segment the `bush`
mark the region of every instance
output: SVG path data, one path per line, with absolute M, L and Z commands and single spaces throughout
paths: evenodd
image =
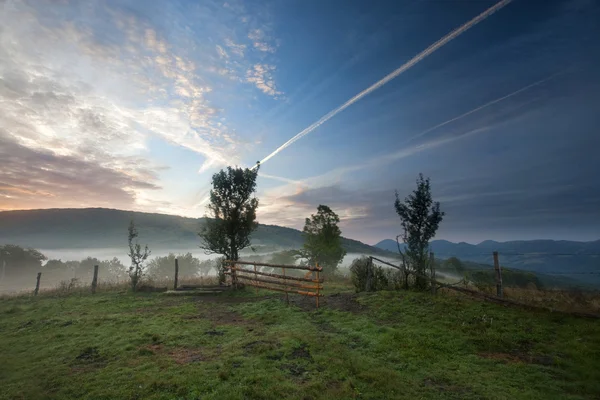
M 397 289 L 401 287 L 402 277 L 402 273 L 399 271 L 389 269 L 373 265 L 368 257 L 363 256 L 363 257 L 353 260 L 353 261 L 350 267 L 351 279 L 356 291 L 357 292 L 366 291 L 369 268 L 372 268 L 372 277 L 370 290 L 374 291 L 390 289 Z

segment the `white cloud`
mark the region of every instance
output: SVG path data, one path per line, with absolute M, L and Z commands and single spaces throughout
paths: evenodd
M 232 39 L 226 38 L 224 42 L 226 47 L 228 47 L 231 53 L 243 58 L 247 46 L 243 44 L 239 44 L 234 42 Z
M 264 93 L 273 97 L 277 98 L 277 96 L 284 94 L 277 89 L 272 73 L 275 69 L 275 67 L 271 65 L 265 64 L 255 64 L 252 68 L 247 71 L 246 76 L 246 81 L 253 84 L 260 90 Z
M 200 171 L 236 162 L 240 141 L 229 128 L 221 110 L 213 106 L 207 96 L 213 90 L 197 73 L 197 63 L 176 49 L 147 24 L 132 16 L 111 11 L 112 20 L 102 20 L 103 31 L 96 31 L 65 20 L 53 9 L 37 3 L 31 6 L 18 2 L 8 1 L 0 15 L 0 108 L 0 129 L 4 140 L 21 149 L 28 149 L 38 157 L 55 157 L 53 164 L 84 162 L 87 168 L 101 176 L 121 177 L 141 182 L 147 179 L 148 185 L 124 185 L 131 196 L 121 196 L 122 202 L 131 201 L 130 208 L 142 207 L 141 198 L 153 197 L 150 193 L 158 189 L 156 171 L 162 168 L 148 161 L 148 137 L 154 136 L 203 155 L 205 159 Z M 14 168 L 3 158 L 2 169 Z M 48 172 L 42 164 L 36 173 Z M 88 197 L 77 202 L 95 201 Z M 11 195 L 3 192 L 3 199 Z M 20 191 L 12 188 L 11 194 Z M 32 192 L 32 188 L 21 189 Z
M 258 49 L 259 51 L 273 53 L 276 51 L 276 48 L 267 42 L 267 36 L 263 30 L 259 29 L 254 29 L 249 32 L 248 37 L 253 43 L 254 48 Z
M 216 45 L 217 52 L 221 58 L 229 58 L 229 56 L 225 50 L 220 45 Z

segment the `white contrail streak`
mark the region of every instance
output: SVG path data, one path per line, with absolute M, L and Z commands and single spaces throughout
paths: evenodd
M 474 26 L 513 1 L 514 0 L 502 0 L 442 38 L 382 79 L 353 97 L 340 106 L 330 112 L 294 136 L 262 160 L 261 164 L 267 161 L 280 152 L 298 140 L 316 129 L 337 114 L 372 92 L 378 89 L 434 52 L 469 29 Z
M 565 72 L 560 72 L 553 75 L 549 77 L 536 82 L 526 86 L 520 89 L 502 97 L 498 98 L 478 107 L 458 116 L 437 125 L 429 128 L 415 135 L 408 139 L 408 143 L 409 142 L 422 136 L 430 132 L 439 128 L 483 109 L 487 107 L 507 99 L 525 91 L 531 88 L 542 84 Z

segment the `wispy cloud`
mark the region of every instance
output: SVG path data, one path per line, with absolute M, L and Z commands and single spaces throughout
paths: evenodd
M 115 175 L 111 178 L 124 192 L 108 191 L 132 208 L 143 206 L 143 198 L 153 197 L 144 192 L 158 190 L 156 171 L 163 167 L 146 161 L 149 155 L 148 140 L 154 137 L 185 148 L 204 156 L 200 171 L 237 161 L 235 149 L 241 142 L 228 126 L 221 109 L 214 106 L 209 98 L 214 88 L 198 75 L 197 63 L 173 45 L 146 22 L 129 13 L 97 5 L 102 29 L 96 30 L 65 19 L 63 13 L 42 3 L 27 4 L 10 0 L 3 7 L 4 11 L 0 16 L 2 31 L 0 38 L 0 122 L 4 142 L 16 146 L 22 154 L 29 148 L 29 156 L 54 157 L 53 164 L 60 166 L 62 162 L 73 166 L 79 159 L 88 171 L 95 171 L 101 176 Z M 2 158 L 2 170 L 26 167 L 14 158 Z M 8 196 L 29 191 L 16 189 L 12 185 Z M 88 195 L 83 202 L 98 204 L 98 199 Z M 39 176 L 52 173 L 40 166 L 36 172 Z M 74 203 L 81 192 L 74 190 Z M 130 180 L 137 183 L 128 186 L 122 183 Z M 0 181 L 4 188 L 10 186 Z
M 417 139 L 433 131 L 459 120 L 484 109 L 522 93 L 530 89 L 543 84 L 551 80 L 564 73 L 565 72 L 560 72 L 543 79 L 535 82 L 503 96 L 486 103 L 460 115 L 443 122 L 418 133 L 409 138 L 409 142 Z
M 246 76 L 246 81 L 252 83 L 260 90 L 264 93 L 268 95 L 276 98 L 284 93 L 278 91 L 273 76 L 273 71 L 276 69 L 275 66 L 266 64 L 255 64 L 252 68 L 247 71 Z
M 239 44 L 234 42 L 232 39 L 228 38 L 227 37 L 224 41 L 225 46 L 229 49 L 231 53 L 236 55 L 239 57 L 244 57 L 246 48 L 247 46 L 243 44 Z
M 268 43 L 267 36 L 263 30 L 259 29 L 252 29 L 248 35 L 248 38 L 252 41 L 254 48 L 258 49 L 259 51 L 273 53 L 276 51 L 276 48 Z

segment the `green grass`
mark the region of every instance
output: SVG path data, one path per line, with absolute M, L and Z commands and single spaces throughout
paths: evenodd
M 338 282 L 335 290 L 343 293 L 324 298 L 326 305 L 315 311 L 312 300 L 294 297 L 288 307 L 280 296 L 249 290 L 209 297 L 166 296 L 159 294 L 98 293 L 63 297 L 23 297 L 0 300 L 0 399 L 337 399 L 587 399 L 600 397 L 600 325 L 599 321 L 505 307 L 460 297 L 399 291 L 356 295 Z

